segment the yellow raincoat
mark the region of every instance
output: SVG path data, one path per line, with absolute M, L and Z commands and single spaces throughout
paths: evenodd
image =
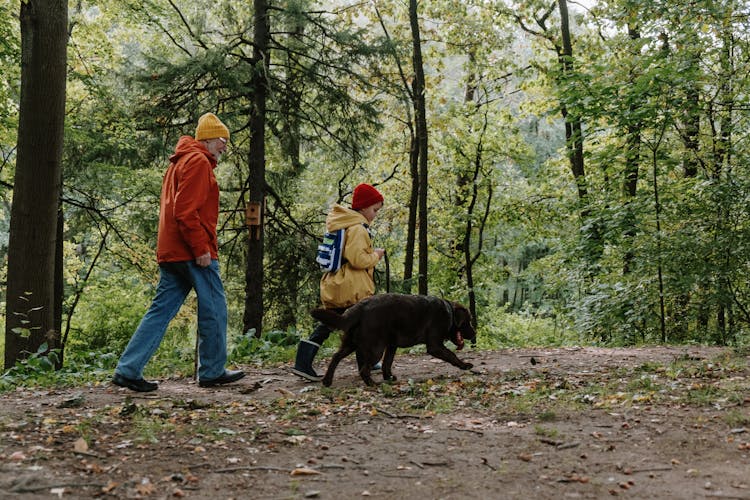
M 373 295 L 375 291 L 375 285 L 373 275 L 375 267 L 379 261 L 379 257 L 374 251 L 367 228 L 362 224 L 367 224 L 367 219 L 360 213 L 340 205 L 334 204 L 326 219 L 326 230 L 330 232 L 346 227 L 343 257 L 345 261 L 340 269 L 333 273 L 325 273 L 320 282 L 320 297 L 325 308 L 344 308 L 355 304 L 364 298 Z

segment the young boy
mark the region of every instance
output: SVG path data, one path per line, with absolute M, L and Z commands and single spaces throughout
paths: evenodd
M 373 248 L 368 228 L 383 205 L 384 199 L 381 193 L 371 185 L 363 183 L 355 187 L 352 198 L 351 210 L 335 203 L 326 218 L 326 230 L 330 232 L 346 227 L 342 267 L 336 271 L 323 274 L 320 283 L 320 298 L 324 307 L 340 313 L 361 300 L 375 293 L 375 285 L 373 275 L 375 267 L 386 252 L 381 248 Z M 292 372 L 310 381 L 319 381 L 322 377 L 317 374 L 312 366 L 314 358 L 323 342 L 329 337 L 332 329 L 320 322 L 307 340 L 303 340 L 299 343 L 296 355 L 295 365 Z

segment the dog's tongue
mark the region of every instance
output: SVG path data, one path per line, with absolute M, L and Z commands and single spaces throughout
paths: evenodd
M 464 346 L 464 341 L 462 335 L 460 331 L 457 331 L 456 334 L 455 344 L 457 348 L 457 350 L 461 350 Z

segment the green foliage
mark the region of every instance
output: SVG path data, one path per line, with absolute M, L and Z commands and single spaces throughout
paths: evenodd
M 57 378 L 55 371 L 55 365 L 59 360 L 60 350 L 49 350 L 49 346 L 44 342 L 36 352 L 32 353 L 26 358 L 4 373 L 0 378 L 0 390 L 6 390 L 23 382 L 30 379 L 38 380 L 42 382 Z
M 532 311 L 525 311 L 514 313 L 498 310 L 490 314 L 485 314 L 483 322 L 479 324 L 477 339 L 477 347 L 481 349 L 495 349 L 509 347 L 536 346 L 568 346 L 586 344 L 586 340 L 568 325 L 561 320 L 561 316 L 553 314 L 542 314 Z
M 77 312 L 67 347 L 74 352 L 80 349 L 108 349 L 114 352 L 122 352 L 139 323 L 149 304 L 153 290 L 145 287 L 136 281 L 134 277 L 128 280 L 123 273 L 118 275 L 113 274 L 108 277 L 103 277 L 85 290 Z M 186 329 L 186 319 L 183 319 L 186 313 L 182 313 L 172 327 Z
M 65 358 L 63 367 L 55 371 L 55 366 L 60 358 L 60 350 L 48 350 L 48 345 L 44 344 L 36 352 L 20 362 L 0 376 L 0 391 L 12 390 L 20 386 L 26 386 L 30 387 L 79 386 L 90 383 L 99 383 L 102 379 L 111 377 L 117 361 L 117 356 L 111 352 L 103 351 L 95 351 L 71 350 Z
M 288 361 L 295 351 L 300 339 L 300 334 L 291 328 L 286 331 L 277 330 L 268 332 L 257 338 L 254 330 L 237 336 L 233 340 L 233 345 L 228 356 L 230 363 L 267 362 L 272 363 Z
M 0 179 L 6 180 L 9 172 L 5 168 L 5 163 L 15 147 L 18 111 L 21 51 L 20 47 L 20 22 L 18 18 L 18 5 L 15 1 L 3 0 L 0 3 L 0 16 L 4 21 L 0 26 L 0 72 L 3 76 L 0 81 Z M 0 187 L 0 193 L 6 191 Z M 7 242 L 0 241 L 4 246 Z

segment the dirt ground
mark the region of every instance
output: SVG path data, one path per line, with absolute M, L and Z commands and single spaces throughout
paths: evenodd
M 353 355 L 340 365 L 330 390 L 297 378 L 285 366 L 243 367 L 249 374 L 242 382 L 216 389 L 201 389 L 190 379 L 161 380 L 156 393 L 138 394 L 104 383 L 95 386 L 49 390 L 22 389 L 0 396 L 0 498 L 157 498 L 266 499 L 307 498 L 338 499 L 368 497 L 395 499 L 586 498 L 719 498 L 750 499 L 750 371 L 747 354 L 719 348 L 691 347 L 657 347 L 624 349 L 580 348 L 465 351 L 459 355 L 476 366 L 468 373 L 423 354 L 398 355 L 393 369 L 399 381 L 367 389 L 354 371 Z

